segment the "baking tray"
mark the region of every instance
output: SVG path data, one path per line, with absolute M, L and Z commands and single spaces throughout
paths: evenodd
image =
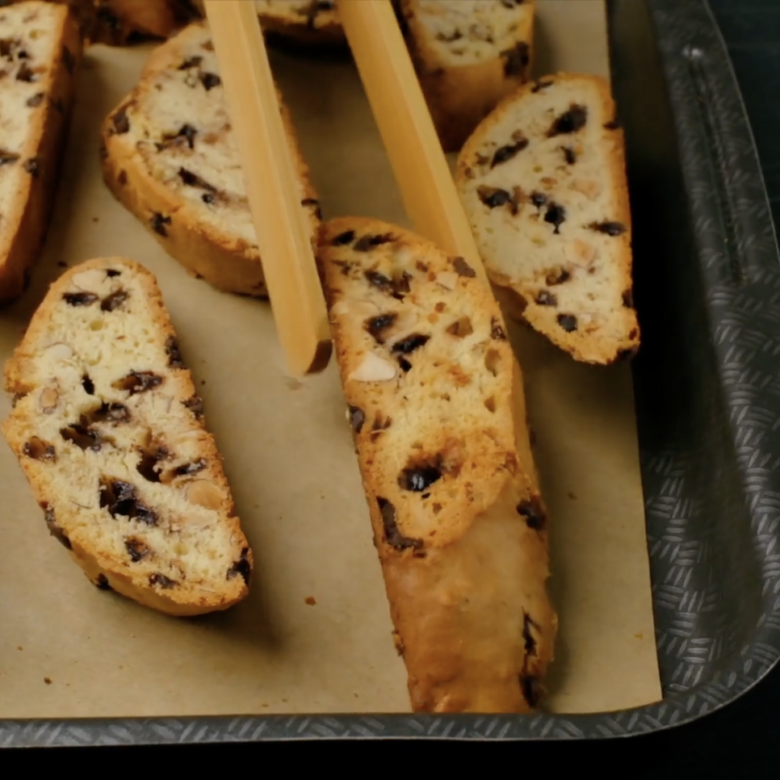
M 777 385 L 771 363 L 780 350 L 780 322 L 771 307 L 780 297 L 780 264 L 774 230 L 750 129 L 724 45 L 705 0 L 607 0 L 613 87 L 626 133 L 634 231 L 636 296 L 645 344 L 633 367 L 658 654 L 665 698 L 657 704 L 621 711 L 583 715 L 480 716 L 470 715 L 292 715 L 0 721 L 0 745 L 7 747 L 173 744 L 309 739 L 401 739 L 522 740 L 598 739 L 639 734 L 677 726 L 723 706 L 757 683 L 776 662 L 780 648 L 778 629 L 780 482 L 773 474 L 780 452 Z

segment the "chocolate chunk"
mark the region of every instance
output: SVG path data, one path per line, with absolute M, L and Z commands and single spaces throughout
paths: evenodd
M 576 163 L 576 155 L 574 151 L 571 147 L 561 147 L 564 154 L 565 161 L 570 165 Z
M 133 563 L 138 562 L 150 554 L 150 550 L 142 540 L 134 537 L 130 537 L 125 540 L 125 548 Z
M 188 145 L 190 149 L 194 149 L 194 144 L 195 138 L 197 134 L 197 130 L 192 126 L 188 124 L 184 124 L 179 131 L 177 135 L 182 138 L 186 139 Z
M 423 544 L 422 540 L 404 537 L 400 532 L 397 525 L 396 516 L 396 511 L 394 505 L 386 499 L 379 497 L 377 502 L 381 515 L 385 536 L 386 542 L 395 549 L 399 551 L 410 548 L 416 551 L 422 548 Z
M 542 691 L 541 686 L 537 678 L 529 675 L 520 676 L 520 684 L 523 696 L 530 707 L 533 708 L 537 705 L 541 697 Z
M 557 306 L 557 297 L 546 290 L 542 290 L 537 294 L 535 301 L 538 305 L 549 306 Z
M 107 277 L 112 278 L 113 278 L 117 277 L 121 275 L 121 271 L 120 271 L 113 269 L 107 269 L 106 272 Z
M 528 44 L 521 41 L 512 48 L 501 52 L 500 56 L 504 59 L 504 74 L 508 77 L 521 77 L 525 74 L 525 70 L 530 61 Z
M 570 134 L 578 131 L 586 125 L 588 114 L 587 107 L 581 105 L 571 104 L 569 110 L 557 117 L 548 131 L 547 136 L 552 137 L 562 134 Z
M 383 332 L 392 326 L 397 318 L 397 313 L 390 313 L 382 314 L 367 320 L 365 324 L 365 328 L 376 340 L 380 344 L 384 343 Z
M 529 145 L 529 141 L 525 138 L 521 138 L 517 143 L 503 146 L 496 151 L 492 159 L 491 168 L 510 160 Z
M 37 156 L 29 159 L 25 161 L 24 166 L 24 170 L 32 176 L 37 178 L 40 172 L 40 160 Z
M 361 431 L 365 421 L 365 413 L 358 407 L 350 405 L 348 407 L 350 424 L 354 433 L 359 434 Z
M 481 185 L 477 191 L 478 196 L 481 201 L 491 209 L 499 207 L 513 202 L 512 196 L 507 190 Z
M 538 191 L 533 191 L 531 194 L 530 199 L 533 205 L 539 209 L 547 203 L 548 199 L 547 195 Z
M 504 330 L 498 318 L 494 317 L 491 320 L 491 335 L 492 339 L 497 340 L 506 340 L 507 338 Z
M 98 575 L 97 580 L 95 584 L 98 589 L 107 591 L 111 591 L 112 589 L 106 576 L 102 573 Z
M 84 375 L 82 379 L 82 386 L 85 391 L 88 395 L 94 395 L 95 391 L 95 387 L 93 382 L 88 375 Z
M 156 526 L 158 522 L 156 514 L 138 499 L 137 489 L 132 484 L 119 480 L 113 480 L 101 477 L 99 488 L 100 506 L 107 509 L 110 515 L 115 519 L 119 516 L 137 520 L 151 526 Z
M 101 310 L 105 312 L 111 312 L 121 307 L 124 302 L 128 299 L 129 293 L 124 290 L 118 290 L 106 296 L 101 303 Z
M 318 220 L 322 220 L 322 213 L 318 199 L 308 198 L 301 200 L 301 205 L 308 207 L 315 206 L 315 215 Z
M 395 236 L 391 233 L 385 233 L 387 234 L 369 235 L 364 235 L 357 241 L 353 247 L 354 251 L 365 252 L 369 251 L 375 247 L 395 240 Z
M 193 397 L 183 402 L 183 405 L 191 411 L 195 418 L 199 420 L 203 418 L 204 414 L 203 405 L 202 400 L 197 396 L 193 396 Z
M 19 39 L 4 38 L 0 40 L 0 56 L 12 60 L 15 49 L 19 47 L 21 43 Z
M 331 246 L 341 246 L 351 244 L 355 239 L 355 232 L 351 230 L 350 231 L 346 231 L 339 234 L 331 241 Z
M 155 212 L 150 219 L 150 225 L 153 231 L 164 237 L 168 236 L 166 225 L 171 224 L 171 218 Z
M 124 134 L 130 131 L 130 123 L 126 113 L 127 109 L 126 107 L 122 107 L 112 116 L 112 122 L 114 130 L 114 134 Z
M 530 500 L 526 500 L 519 503 L 516 509 L 517 511 L 525 521 L 528 527 L 535 530 L 544 530 L 547 520 L 545 511 L 541 501 L 537 496 L 533 496 Z
M 56 454 L 54 446 L 40 438 L 34 435 L 30 440 L 25 443 L 23 447 L 23 451 L 24 455 L 36 460 L 47 461 L 56 461 Z
M 179 348 L 177 340 L 174 336 L 169 336 L 166 341 L 165 347 L 168 358 L 168 366 L 174 368 L 185 368 L 185 366 Z
M 379 271 L 369 270 L 365 272 L 365 277 L 371 285 L 399 300 L 403 300 L 403 294 L 409 292 L 410 288 L 409 281 L 412 277 L 405 271 L 401 276 L 394 279 L 387 277 Z
M 207 92 L 213 88 L 222 84 L 221 79 L 218 75 L 211 73 L 206 72 L 202 74 L 200 78 L 203 85 Z
M 452 33 L 448 34 L 441 32 L 437 33 L 436 39 L 443 42 L 454 42 L 463 38 L 463 33 L 459 30 L 455 29 Z
M 243 548 L 241 554 L 240 559 L 232 564 L 227 571 L 226 578 L 229 580 L 234 578 L 240 575 L 244 581 L 246 585 L 249 585 L 252 568 L 248 557 L 249 555 L 249 548 Z
M 532 632 L 531 628 L 539 629 L 538 625 L 533 620 L 528 613 L 523 610 L 523 635 L 525 652 L 527 656 L 537 656 L 537 644 Z
M 562 284 L 569 280 L 572 276 L 568 270 L 558 267 L 548 272 L 545 281 L 548 286 L 554 286 Z
M 566 220 L 566 211 L 563 206 L 554 202 L 550 202 L 544 217 L 544 221 L 553 225 L 554 225 L 554 233 L 559 235 L 560 231 L 559 228 Z
M 592 230 L 607 234 L 608 235 L 614 237 L 618 236 L 626 232 L 626 226 L 621 223 L 614 221 L 604 221 L 602 222 L 594 222 L 589 224 L 588 228 Z
M 45 96 L 45 92 L 40 92 L 35 95 L 29 98 L 26 102 L 26 106 L 33 108 L 40 106 L 43 101 Z
M 632 289 L 628 289 L 623 292 L 622 297 L 622 302 L 624 307 L 629 308 L 634 308 L 634 301 Z
M 170 589 L 176 586 L 176 581 L 160 573 L 157 573 L 150 575 L 149 580 L 150 585 L 159 587 L 163 589 Z
M 164 377 L 158 375 L 150 371 L 132 371 L 127 375 L 111 384 L 113 388 L 127 391 L 131 395 L 138 393 L 147 391 L 156 387 L 163 383 Z
M 70 74 L 72 74 L 74 70 L 75 66 L 75 57 L 67 46 L 63 46 L 62 59 L 63 63 Z
M 402 357 L 399 357 L 398 360 L 400 368 L 406 373 L 412 369 L 412 365 L 409 361 Z
M 209 205 L 213 205 L 217 199 L 214 193 L 210 192 L 206 192 L 201 196 L 201 200 L 205 203 Z
M 476 271 L 469 265 L 463 257 L 457 256 L 451 260 L 455 272 L 461 277 L 476 278 Z
M 557 322 L 564 330 L 568 332 L 572 332 L 576 331 L 578 326 L 576 317 L 574 315 L 564 314 L 560 314 L 557 318 Z
M 57 523 L 55 518 L 54 511 L 48 506 L 46 506 L 44 516 L 47 527 L 51 536 L 58 540 L 66 549 L 70 550 L 72 549 L 72 545 L 68 537 L 63 530 Z
M 534 94 L 553 85 L 554 81 L 550 81 L 538 80 L 533 86 L 531 90 Z
M 184 61 L 179 67 L 178 70 L 187 70 L 199 66 L 203 60 L 203 56 L 192 56 Z
M 101 406 L 83 415 L 80 420 L 80 425 L 84 427 L 88 427 L 96 423 L 108 422 L 114 425 L 129 422 L 131 415 L 129 410 L 125 405 L 115 402 L 103 402 Z
M 392 347 L 392 352 L 398 354 L 410 354 L 426 344 L 431 336 L 414 333 L 394 343 Z
M 89 292 L 76 292 L 74 293 L 67 293 L 63 294 L 63 298 L 68 305 L 76 307 L 79 306 L 88 306 L 94 303 L 98 300 L 98 296 L 96 294 Z
M 422 464 L 405 468 L 401 473 L 398 480 L 400 487 L 405 490 L 413 492 L 423 492 L 442 477 L 441 469 L 436 465 L 426 464 Z
M 160 458 L 158 458 L 156 453 L 144 452 L 136 468 L 137 472 L 148 481 L 154 483 L 158 483 L 161 481 L 159 471 L 155 468 L 159 462 Z
M 16 76 L 16 80 L 30 83 L 36 81 L 37 79 L 36 75 L 32 68 L 25 62 L 23 62 L 18 71 Z
M 604 128 L 610 130 L 615 130 L 621 127 L 619 120 L 616 117 L 612 120 L 604 124 Z
M 188 476 L 196 474 L 203 470 L 207 467 L 207 459 L 199 459 L 199 460 L 178 466 L 174 471 L 175 476 Z
M 79 423 L 61 429 L 60 434 L 64 440 L 74 444 L 83 450 L 90 450 L 96 452 L 100 451 L 104 440 L 100 433 L 86 426 Z
M 17 154 L 1 150 L 0 151 L 0 166 L 9 164 L 17 162 L 21 157 Z

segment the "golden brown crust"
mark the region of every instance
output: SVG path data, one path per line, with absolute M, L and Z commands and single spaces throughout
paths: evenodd
M 82 39 L 77 20 L 69 6 L 63 4 L 60 15 L 58 36 L 62 44 L 45 78 L 40 81 L 40 91 L 44 96 L 36 108 L 28 109 L 34 111 L 19 163 L 34 167 L 15 194 L 9 212 L 2 215 L 2 232 L 0 236 L 0 303 L 6 303 L 20 296 L 24 290 L 27 275 L 43 245 L 54 203 L 68 132 L 70 116 L 82 54 Z M 31 13 L 39 3 L 30 2 Z
M 329 221 L 322 227 L 319 260 L 331 317 L 336 355 L 351 419 L 361 473 L 395 631 L 395 640 L 406 664 L 412 708 L 420 712 L 527 712 L 538 703 L 547 666 L 552 659 L 557 620 L 547 595 L 548 561 L 546 521 L 527 431 L 521 374 L 506 337 L 500 311 L 489 291 L 460 258 L 449 258 L 412 233 L 372 219 L 344 218 Z M 411 487 L 402 475 L 422 464 L 440 474 L 424 486 Z M 367 355 L 374 355 L 372 371 L 390 370 L 399 353 L 402 372 L 387 380 L 366 380 Z M 409 329 L 428 338 L 411 355 L 396 345 L 410 342 Z M 367 316 L 394 323 L 373 334 Z M 371 237 L 387 237 L 379 249 L 362 250 Z M 400 280 L 401 293 L 392 294 L 392 279 Z
M 95 0 L 95 22 L 91 38 L 93 43 L 100 43 L 112 46 L 122 46 L 149 39 L 166 39 L 200 14 L 189 0 Z
M 150 122 L 141 109 L 145 92 L 153 90 L 158 78 L 176 70 L 190 49 L 190 40 L 205 30 L 203 23 L 194 23 L 154 51 L 147 63 L 138 86 L 107 116 L 102 128 L 102 170 L 105 183 L 114 195 L 150 232 L 165 250 L 191 273 L 222 291 L 265 298 L 267 294 L 259 250 L 231 229 L 229 213 L 219 224 L 202 219 L 198 206 L 183 198 L 180 193 L 154 175 L 147 158 L 139 149 L 133 127 L 140 110 L 142 122 Z M 312 229 L 312 246 L 316 241 L 316 227 L 319 223 L 319 208 L 316 191 L 311 183 L 308 167 L 302 156 L 289 111 L 278 93 L 284 126 L 288 134 L 294 164 L 303 187 L 303 199 L 308 205 L 308 216 Z M 121 115 L 128 121 L 129 129 L 117 132 L 117 119 Z M 248 214 L 248 205 L 245 200 L 236 207 Z M 230 131 L 228 125 L 216 143 L 224 143 L 224 134 Z M 208 179 L 210 173 L 197 170 L 198 174 Z M 156 214 L 169 221 L 162 224 Z
M 183 582 L 174 587 L 150 583 L 148 571 L 139 573 L 137 564 L 116 556 L 108 547 L 94 536 L 90 525 L 83 522 L 75 495 L 63 495 L 63 486 L 55 484 L 49 461 L 30 456 L 28 444 L 41 426 L 41 402 L 48 387 L 62 387 L 60 400 L 63 404 L 66 387 L 42 376 L 42 347 L 66 335 L 52 332 L 52 318 L 65 293 L 73 289 L 83 274 L 106 269 L 120 270 L 122 274 L 132 274 L 151 311 L 150 327 L 158 345 L 176 344 L 176 336 L 154 276 L 139 264 L 124 258 L 113 257 L 90 260 L 70 269 L 54 282 L 32 319 L 23 339 L 5 365 L 5 390 L 16 397 L 14 409 L 2 425 L 3 434 L 16 457 L 38 503 L 45 512 L 50 531 L 63 543 L 91 581 L 100 588 L 115 591 L 146 606 L 173 616 L 188 616 L 226 609 L 246 597 L 254 558 L 236 516 L 230 489 L 213 436 L 207 431 L 190 372 L 178 360 L 164 379 L 174 401 L 194 411 L 187 414 L 187 423 L 180 433 L 190 437 L 197 432 L 197 450 L 204 463 L 196 477 L 198 484 L 209 483 L 209 506 L 219 513 L 225 535 L 230 535 L 241 575 L 205 584 Z M 159 420 L 157 435 L 173 434 L 175 424 L 172 418 Z M 195 479 L 176 489 L 192 490 Z M 80 475 L 74 473 L 70 476 L 75 487 Z M 105 362 L 113 359 L 109 351 L 104 353 Z M 133 416 L 145 414 L 134 407 Z
M 458 152 L 476 127 L 502 99 L 528 80 L 533 64 L 534 47 L 533 42 L 534 9 L 533 0 L 528 0 L 521 10 L 523 15 L 513 33 L 514 43 L 498 57 L 467 65 L 454 67 L 444 62 L 433 45 L 431 32 L 419 15 L 418 0 L 400 0 L 400 10 L 403 15 L 407 44 L 444 152 Z
M 609 238 L 610 270 L 616 277 L 603 301 L 604 305 L 613 309 L 612 317 L 619 325 L 608 333 L 603 329 L 578 329 L 570 333 L 556 325 L 554 318 L 557 312 L 548 305 L 539 305 L 535 300 L 539 286 L 536 280 L 511 278 L 486 259 L 485 266 L 503 309 L 514 319 L 525 321 L 579 361 L 604 365 L 633 357 L 639 347 L 641 335 L 636 313 L 633 306 L 632 249 L 632 227 L 625 159 L 624 135 L 616 120 L 616 108 L 608 82 L 604 78 L 589 74 L 556 73 L 520 87 L 502 99 L 492 112 L 480 123 L 461 150 L 456 167 L 455 181 L 462 195 L 474 177 L 476 164 L 488 135 L 518 108 L 524 99 L 534 93 L 540 85 L 546 90 L 552 85 L 588 85 L 597 91 L 602 116 L 609 118 L 600 129 L 598 138 L 593 144 L 607 149 L 608 169 L 600 171 L 601 185 L 612 193 L 610 214 L 602 216 L 621 224 L 623 232 Z

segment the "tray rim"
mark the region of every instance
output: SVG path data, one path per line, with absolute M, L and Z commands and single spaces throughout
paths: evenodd
M 0 719 L 0 748 L 90 747 L 236 743 L 267 741 L 419 740 L 452 741 L 542 741 L 597 740 L 632 737 L 675 728 L 726 707 L 761 681 L 780 660 L 780 633 L 769 620 L 755 630 L 753 641 L 730 659 L 727 665 L 710 679 L 683 692 L 673 693 L 657 703 L 615 712 L 574 715 L 537 714 L 529 715 L 312 714 L 58 719 Z M 707 0 L 644 0 L 656 31 L 656 43 L 667 83 L 677 130 L 694 119 L 689 82 L 678 77 L 681 64 L 692 47 L 718 54 L 713 66 L 722 98 L 729 106 L 748 149 L 746 153 L 761 176 L 757 151 L 738 84 L 722 35 Z M 685 178 L 695 177 L 699 160 L 681 160 Z M 770 615 L 780 626 L 780 601 Z M 774 254 L 774 263 L 778 265 L 776 245 L 764 249 Z M 697 234 L 707 230 L 695 220 Z M 751 648 L 761 648 L 761 652 L 751 658 Z M 606 0 L 607 7 L 622 0 Z

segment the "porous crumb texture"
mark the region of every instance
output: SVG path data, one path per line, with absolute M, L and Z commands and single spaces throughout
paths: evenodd
M 491 280 L 511 293 L 510 308 L 538 331 L 582 362 L 604 364 L 633 357 L 640 343 L 640 330 L 633 305 L 631 226 L 625 167 L 623 134 L 616 121 L 615 107 L 606 80 L 591 75 L 559 74 L 525 86 L 504 101 L 484 120 L 464 147 L 458 161 L 456 178 L 458 190 Z
M 195 22 L 157 48 L 150 57 L 137 87 L 106 119 L 102 132 L 103 177 L 113 193 L 151 232 L 168 253 L 192 273 L 224 291 L 264 297 L 267 293 L 256 236 L 249 208 L 237 140 L 230 127 L 227 105 L 211 38 L 205 23 Z M 288 111 L 282 102 L 282 113 L 297 174 L 298 189 L 314 247 L 320 212 L 316 194 L 310 182 L 308 169 L 302 158 Z
M 95 8 L 95 23 L 92 35 L 93 42 L 111 45 L 126 45 L 153 39 L 166 38 L 200 15 L 193 0 L 93 0 Z
M 247 595 L 253 556 L 239 524 L 214 439 L 204 426 L 202 405 L 181 355 L 154 276 L 136 263 L 120 258 L 91 260 L 68 271 L 52 285 L 19 347 L 5 366 L 6 390 L 15 396 L 14 407 L 2 429 L 29 482 L 51 533 L 70 551 L 95 585 L 119 592 L 143 604 L 173 615 L 192 615 L 227 608 Z
M 522 385 L 500 311 L 488 288 L 461 257 L 448 257 L 432 245 L 392 225 L 366 219 L 338 219 L 323 225 L 319 256 L 343 386 L 398 643 L 407 667 L 412 705 L 416 711 L 525 711 L 537 703 L 543 673 L 551 655 L 556 622 L 545 591 L 548 574 L 546 518 L 527 439 L 524 408 L 518 412 L 517 397 L 522 398 Z
M 41 247 L 50 215 L 74 91 L 74 84 L 82 47 L 77 21 L 66 5 L 31 1 L 0 8 L 0 302 L 7 302 L 22 293 L 28 271 Z
M 443 147 L 447 152 L 459 150 L 473 130 L 501 99 L 515 90 L 528 79 L 532 61 L 535 0 L 397 0 L 396 4 L 399 9 L 407 40 L 423 90 Z

